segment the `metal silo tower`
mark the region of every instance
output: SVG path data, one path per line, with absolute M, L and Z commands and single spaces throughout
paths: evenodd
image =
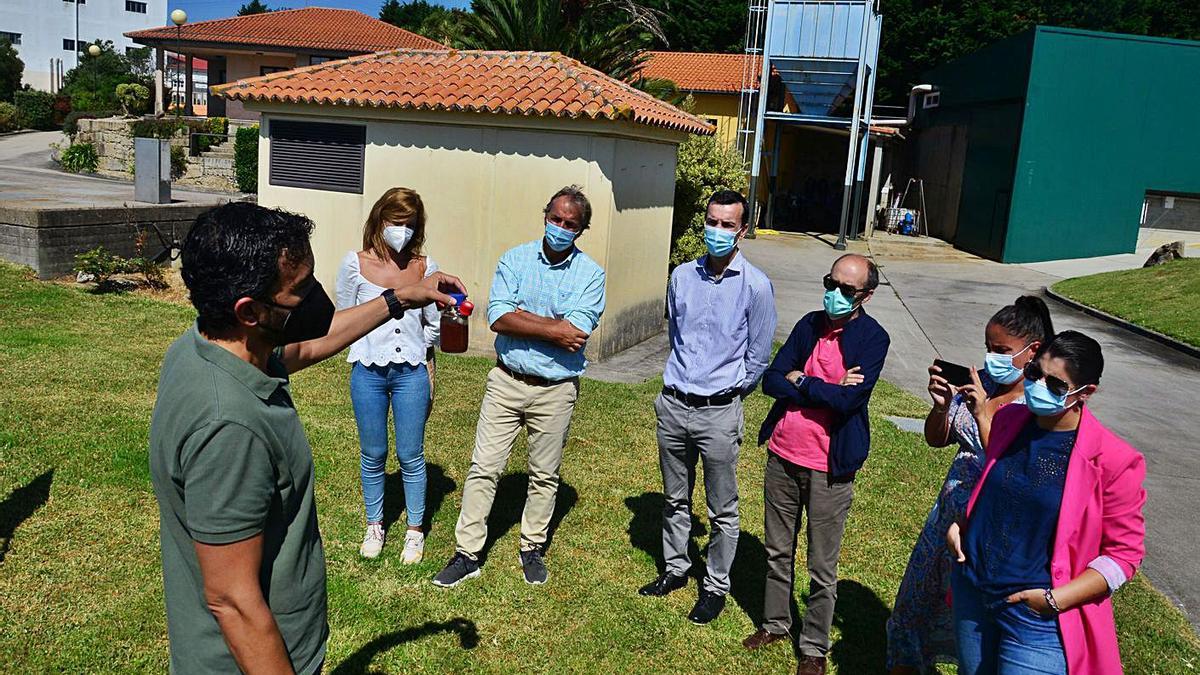
M 765 159 L 777 166 L 779 147 L 778 138 L 782 125 L 791 124 L 848 127 L 849 136 L 837 248 L 844 249 L 848 223 L 858 208 L 852 208 L 852 194 L 860 193 L 866 161 L 866 140 L 872 113 L 882 17 L 876 0 L 749 0 L 749 17 L 746 40 L 747 65 L 744 75 L 739 117 L 738 146 L 750 168 L 751 224 L 756 223 L 759 209 L 765 208 L 770 214 L 771 188 L 764 203 L 757 197 Z M 768 120 L 774 123 L 776 140 L 769 156 L 766 151 L 764 129 Z

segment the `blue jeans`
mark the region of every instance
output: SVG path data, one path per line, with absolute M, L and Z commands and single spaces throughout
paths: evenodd
M 1023 602 L 1011 604 L 1002 599 L 995 601 L 985 597 L 961 572 L 961 567 L 956 563 L 951 578 L 953 609 L 958 651 L 960 675 L 1010 675 L 1043 674 L 1065 675 L 1067 671 L 1065 654 L 1056 618 L 1039 616 Z
M 424 517 L 426 490 L 426 467 L 423 444 L 426 420 L 430 404 L 430 386 L 426 365 L 394 364 L 383 366 L 354 363 L 350 379 L 350 392 L 360 440 L 360 462 L 363 497 L 368 523 L 381 523 L 383 519 L 385 468 L 388 451 L 388 409 L 390 404 L 394 420 L 397 458 L 400 464 L 409 526 L 421 526 Z

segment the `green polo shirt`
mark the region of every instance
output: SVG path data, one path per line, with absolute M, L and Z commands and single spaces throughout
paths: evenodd
M 260 583 L 297 673 L 313 673 L 322 665 L 328 635 L 325 564 L 314 501 L 312 452 L 291 399 L 286 368 L 273 354 L 267 374 L 203 337 L 194 325 L 169 347 L 162 366 L 150 434 L 150 472 L 159 507 L 163 571 L 172 671 L 176 673 L 238 672 L 237 666 L 206 603 L 194 542 L 209 544 L 232 543 L 262 533 L 264 544 Z

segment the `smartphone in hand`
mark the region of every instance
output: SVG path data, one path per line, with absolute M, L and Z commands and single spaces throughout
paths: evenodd
M 941 369 L 940 376 L 947 380 L 952 386 L 959 387 L 965 386 L 972 383 L 972 379 L 970 371 L 968 367 L 946 361 L 939 359 L 935 359 L 934 365 Z

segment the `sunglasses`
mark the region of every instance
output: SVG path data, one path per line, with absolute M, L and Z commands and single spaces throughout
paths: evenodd
M 1035 360 L 1031 360 L 1026 365 L 1023 370 L 1024 377 L 1032 381 L 1039 381 L 1044 380 L 1047 388 L 1050 392 L 1057 396 L 1066 396 L 1071 390 L 1070 384 L 1058 378 L 1051 376 L 1045 374 L 1039 363 Z
M 830 291 L 836 289 L 849 298 L 853 298 L 862 293 L 866 289 L 860 289 L 848 284 L 839 283 L 834 280 L 830 274 L 826 274 L 823 278 L 823 284 L 826 291 Z

